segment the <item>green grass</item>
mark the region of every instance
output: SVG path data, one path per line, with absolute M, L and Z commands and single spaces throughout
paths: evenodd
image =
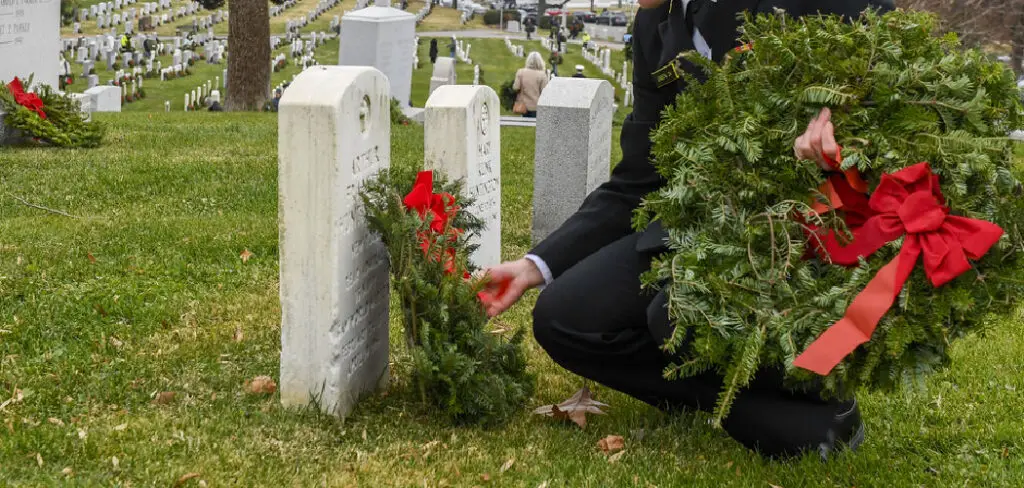
M 861 395 L 868 430 L 867 442 L 858 453 L 845 453 L 825 465 L 812 456 L 785 462 L 763 460 L 710 427 L 702 414 L 668 416 L 602 387 L 597 396 L 612 405 L 609 416 L 593 418 L 586 431 L 531 416 L 527 408 L 505 428 L 488 430 L 447 426 L 412 399 L 405 383 L 408 357 L 394 340 L 393 382 L 387 391 L 367 399 L 344 421 L 278 406 L 277 398 L 244 395 L 243 381 L 258 375 L 277 376 L 280 345 L 277 254 L 276 119 L 270 114 L 174 114 L 96 114 L 112 127 L 102 148 L 90 150 L 3 149 L 0 155 L 0 408 L 0 478 L 5 486 L 170 486 L 185 473 L 199 473 L 187 486 L 324 486 L 418 486 L 609 487 L 687 486 L 786 487 L 1020 486 L 1024 481 L 1024 327 L 1017 316 L 1006 321 L 987 339 L 970 338 L 954 346 L 955 368 L 929 379 L 926 390 L 888 396 Z M 503 253 L 507 259 L 521 257 L 529 245 L 534 131 L 507 127 L 502 131 Z M 577 378 L 556 367 L 530 338 L 525 345 L 540 385 L 531 406 L 563 399 L 581 385 Z M 422 164 L 422 129 L 416 125 L 393 128 L 392 164 Z M 626 436 L 626 453 L 612 464 L 595 448 L 595 441 L 611 433 Z M 528 328 L 533 292 L 502 319 L 515 327 Z M 150 404 L 154 392 L 177 391 L 177 400 L 167 405 Z M 71 218 L 23 205 L 16 198 L 81 217 Z M 238 257 L 245 248 L 255 255 L 245 264 Z M 397 321 L 392 321 L 392 338 L 400 337 Z M 512 458 L 516 462 L 502 474 L 499 468 Z M 23 400 L 7 402 L 20 389 Z

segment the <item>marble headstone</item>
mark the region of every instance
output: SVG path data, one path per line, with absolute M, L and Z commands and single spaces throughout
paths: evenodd
M 390 7 L 387 0 L 378 0 L 375 6 L 348 13 L 342 17 L 339 56 L 338 64 L 344 66 L 372 66 L 384 73 L 389 80 L 391 88 L 390 97 L 397 99 L 403 107 L 408 105 L 410 96 L 412 77 L 412 62 L 415 32 L 415 15 Z
M 424 118 L 424 141 L 425 169 L 437 170 L 452 179 L 462 179 L 468 192 L 476 201 L 468 210 L 483 220 L 486 227 L 476 239 L 480 247 L 469 257 L 477 268 L 487 268 L 501 263 L 501 223 L 500 104 L 497 94 L 489 86 L 447 85 L 436 88 L 426 103 Z
M 582 78 L 557 77 L 552 79 L 542 93 L 538 103 L 536 132 L 532 238 L 535 244 L 541 241 L 578 210 L 586 196 L 609 178 L 614 89 L 608 81 Z
M 323 411 L 342 416 L 349 412 L 360 396 L 386 382 L 389 358 L 389 266 L 385 247 L 368 227 L 362 215 L 359 193 L 363 180 L 390 166 L 390 104 L 388 80 L 382 72 L 370 67 L 316 66 L 299 73 L 279 102 L 279 142 L 280 287 L 282 314 L 281 399 L 286 406 L 304 407 L 315 397 Z
M 438 57 L 434 65 L 429 88 L 429 94 L 432 94 L 438 87 L 446 85 L 453 85 L 457 82 L 456 77 L 455 62 L 453 58 L 447 57 Z

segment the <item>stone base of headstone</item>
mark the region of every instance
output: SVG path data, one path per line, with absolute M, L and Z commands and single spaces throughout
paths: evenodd
M 423 108 L 411 107 L 402 107 L 402 111 L 405 116 L 414 122 L 422 124 L 425 119 L 425 111 Z

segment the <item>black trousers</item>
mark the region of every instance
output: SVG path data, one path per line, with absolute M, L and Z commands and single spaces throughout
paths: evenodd
M 541 292 L 533 313 L 535 338 L 556 363 L 573 372 L 657 407 L 672 410 L 680 408 L 713 409 L 722 385 L 722 378 L 713 372 L 685 379 L 667 381 L 661 373 L 671 360 L 659 347 L 671 332 L 663 295 L 655 296 L 641 289 L 640 274 L 650 268 L 651 254 L 637 251 L 638 234 L 633 234 L 609 245 L 575 265 Z M 740 393 L 723 423 L 725 431 L 744 446 L 771 457 L 794 455 L 806 451 L 819 452 L 823 457 L 845 443 L 855 446 L 863 439 L 863 428 L 855 401 L 825 401 L 815 392 L 793 392 L 782 387 L 782 372 L 768 370 L 759 372 L 752 384 Z

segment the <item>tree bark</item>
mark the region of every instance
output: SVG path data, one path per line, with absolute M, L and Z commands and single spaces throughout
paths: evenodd
M 1011 66 L 1018 78 L 1024 73 L 1024 67 L 1021 66 L 1024 61 L 1024 1 L 1018 0 L 1012 3 L 1013 10 L 1011 14 L 1014 21 L 1012 29 L 1011 56 Z
M 228 58 L 227 92 L 225 100 L 225 111 L 253 111 L 262 109 L 269 96 L 270 72 L 270 48 L 269 9 L 267 0 L 232 0 L 229 4 L 229 31 L 228 44 L 230 51 Z

